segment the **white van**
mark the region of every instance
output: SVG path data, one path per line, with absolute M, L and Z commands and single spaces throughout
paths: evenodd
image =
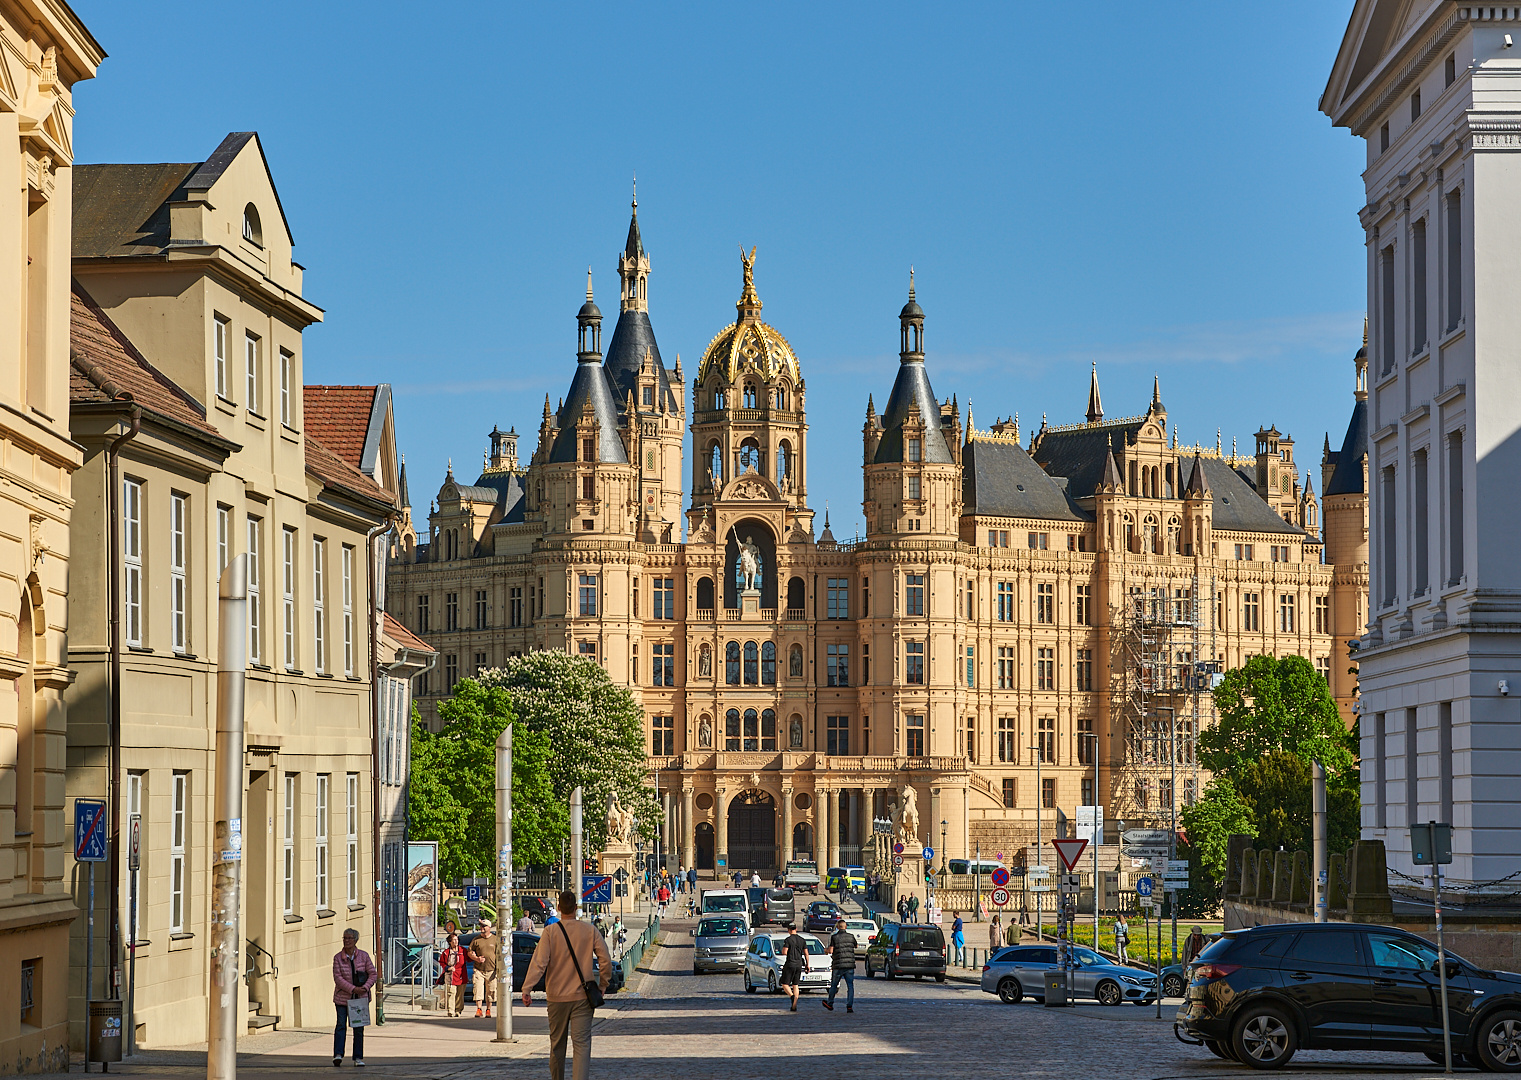
M 702 914 L 743 913 L 748 921 L 750 907 L 747 893 L 742 890 L 710 890 L 702 894 Z
M 980 859 L 948 859 L 947 868 L 949 874 L 966 876 L 979 875 L 984 878 L 988 878 L 994 870 L 1001 868 L 1002 864 L 998 860 L 984 858 Z

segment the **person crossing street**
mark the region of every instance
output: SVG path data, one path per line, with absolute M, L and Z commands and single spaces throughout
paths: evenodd
M 833 1011 L 840 980 L 844 980 L 847 990 L 846 1013 L 853 1013 L 855 964 L 857 943 L 853 934 L 849 932 L 845 919 L 841 917 L 825 951 L 831 956 L 831 975 L 830 986 L 826 997 L 821 1003 L 826 1010 Z
M 785 958 L 779 982 L 782 988 L 788 995 L 791 1001 L 790 1011 L 796 1012 L 799 998 L 799 987 L 802 973 L 807 965 L 807 944 L 805 939 L 797 933 L 794 923 L 788 922 L 785 926 L 789 936 L 783 942 L 782 951 Z

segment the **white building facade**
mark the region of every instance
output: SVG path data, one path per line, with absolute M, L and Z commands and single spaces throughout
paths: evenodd
M 1521 867 L 1521 804 L 1514 778 L 1521 769 L 1521 562 L 1512 548 L 1521 526 L 1514 486 L 1521 467 L 1521 141 L 1521 6 L 1468 5 L 1445 0 L 1357 0 L 1320 107 L 1335 123 L 1367 141 L 1366 204 L 1360 212 L 1367 243 L 1369 335 L 1368 359 L 1369 616 L 1360 652 L 1363 836 L 1385 841 L 1391 869 L 1412 874 L 1409 827 L 1413 822 L 1449 821 L 1454 825 L 1452 877 L 1478 882 L 1502 878 Z

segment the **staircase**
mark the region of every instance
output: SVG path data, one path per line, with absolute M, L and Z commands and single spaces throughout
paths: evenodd
M 247 1025 L 248 1034 L 255 1034 L 265 1030 L 276 1030 L 281 1017 L 274 1015 L 266 1015 L 262 1012 L 263 1006 L 261 1002 L 250 1000 L 248 1004 Z
M 271 954 L 250 939 L 245 941 L 245 963 L 244 980 L 250 991 L 247 1016 L 247 1030 L 250 1035 L 266 1030 L 276 1030 L 280 1019 L 279 1015 L 266 1015 L 263 1011 L 263 1002 L 253 999 L 255 980 L 262 980 L 268 977 L 278 978 L 278 969 Z M 266 966 L 261 969 L 260 958 L 266 962 Z M 266 981 L 263 986 L 270 987 Z

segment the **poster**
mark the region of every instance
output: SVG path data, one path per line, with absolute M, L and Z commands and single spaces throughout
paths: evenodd
M 407 913 L 408 939 L 411 944 L 430 945 L 436 944 L 437 922 L 437 870 L 438 846 L 436 842 L 409 842 L 407 846 Z

